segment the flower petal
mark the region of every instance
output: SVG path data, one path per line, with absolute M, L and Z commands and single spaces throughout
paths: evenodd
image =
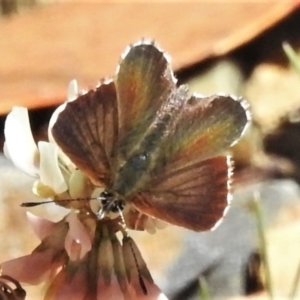
M 144 278 L 140 280 L 142 280 L 146 290 L 146 293 L 143 292 L 139 289 L 134 288 L 134 285 L 131 286 L 130 293 L 130 300 L 168 300 L 168 299 L 161 291 L 158 287 L 158 286 L 148 281 Z
M 130 299 L 133 300 L 168 300 L 166 296 L 162 293 L 158 287 L 154 282 L 144 260 L 143 259 L 140 252 L 135 243 L 129 236 L 123 238 L 123 244 L 122 248 L 124 261 L 127 272 L 128 280 L 130 286 L 134 292 L 131 292 L 132 295 Z
M 79 93 L 78 84 L 76 79 L 74 79 L 70 81 L 68 88 L 68 102 L 71 101 L 73 101 L 78 97 Z
M 42 182 L 40 180 L 36 180 L 33 185 L 32 190 L 33 193 L 38 196 L 42 198 L 54 198 L 56 194 L 54 190 L 50 187 L 46 185 Z
M 97 289 L 97 299 L 115 300 L 116 299 L 126 299 L 123 292 L 121 291 L 119 283 L 115 275 L 113 274 L 112 274 L 110 279 L 110 283 L 108 285 L 105 281 L 103 277 L 98 278 Z
M 149 282 L 147 279 L 143 278 L 143 282 L 146 288 L 147 292 L 146 294 L 144 293 L 138 292 L 138 289 L 135 298 L 131 299 L 142 300 L 168 300 L 168 299 L 161 291 L 158 287 L 157 285 L 152 282 Z
M 169 224 L 161 220 L 151 217 L 148 216 L 148 218 L 145 223 L 145 229 L 148 233 L 153 234 L 155 234 L 157 230 L 161 229 L 165 229 L 168 225 Z
M 49 121 L 48 132 L 48 138 L 50 143 L 52 143 L 56 144 L 56 143 L 53 137 L 52 132 L 52 128 L 56 122 L 57 118 L 59 115 L 65 108 L 67 104 L 66 102 L 56 108 L 51 117 Z
M 95 198 L 99 197 L 99 196 L 104 190 L 104 188 L 102 187 L 96 187 L 91 194 L 91 198 L 94 199 L 90 201 L 90 207 L 93 212 L 97 215 L 99 212 L 101 208 L 101 201 L 95 200 Z
M 8 156 L 19 169 L 31 176 L 38 176 L 39 172 L 38 170 L 39 160 L 39 156 L 37 148 L 33 138 L 30 126 L 28 114 L 28 109 L 21 107 L 14 107 L 7 117 L 5 123 L 5 127 L 4 132 L 6 141 L 5 148 L 6 148 L 5 152 L 8 153 Z
M 158 229 L 166 229 L 164 228 L 168 227 L 168 223 L 159 219 L 153 218 L 154 220 L 155 227 Z
M 92 193 L 93 188 L 90 181 L 86 175 L 79 170 L 75 170 L 71 175 L 69 179 L 69 193 L 72 199 L 81 198 L 85 198 L 88 196 L 86 195 L 91 195 Z
M 86 267 L 84 263 L 79 266 L 70 266 L 71 272 L 68 270 L 68 266 L 60 271 L 55 277 L 48 289 L 44 298 L 48 300 L 52 299 L 59 300 L 72 299 L 81 300 L 88 299 L 85 297 L 88 292 L 89 285 L 87 281 Z
M 68 188 L 61 171 L 58 164 L 58 150 L 56 145 L 46 142 L 42 141 L 38 143 L 40 155 L 40 178 L 42 182 L 47 186 L 51 187 L 55 193 L 59 194 L 67 190 Z
M 2 274 L 10 276 L 21 282 L 23 282 L 34 285 L 38 284 L 44 280 L 52 270 L 58 268 L 61 263 L 60 261 L 53 262 L 53 253 L 51 249 L 41 252 L 33 252 L 32 254 L 28 255 L 15 259 L 1 263 Z
M 29 212 L 27 212 L 26 215 L 29 222 L 36 235 L 37 235 L 40 240 L 44 239 L 46 236 L 50 235 L 55 228 L 56 227 L 54 222 L 48 220 L 37 216 Z
M 87 252 L 91 250 L 92 244 L 91 239 L 86 229 L 78 218 L 76 213 L 72 212 L 67 216 L 66 220 L 69 224 L 69 230 L 66 236 L 65 243 L 65 248 L 71 260 L 74 260 L 78 258 L 78 251 L 80 252 L 79 254 L 79 258 L 82 259 L 85 255 Z M 76 245 L 76 243 L 79 247 L 80 245 L 79 251 Z
M 48 138 L 50 143 L 53 144 L 57 145 L 55 140 L 53 137 L 52 132 L 52 128 L 54 125 L 59 115 L 65 108 L 67 104 L 67 102 L 64 103 L 58 107 L 56 109 L 53 113 L 49 121 L 48 132 Z M 59 157 L 63 162 L 67 168 L 71 169 L 75 169 L 75 166 L 68 157 L 68 156 L 64 154 L 62 150 L 57 146 L 58 148 L 58 153 Z
M 4 142 L 3 151 L 4 154 L 6 158 L 7 158 L 12 161 L 12 160 L 8 151 L 7 146 L 7 142 Z

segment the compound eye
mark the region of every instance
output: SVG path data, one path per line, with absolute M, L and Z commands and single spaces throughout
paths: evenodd
M 121 211 L 123 210 L 125 206 L 125 202 L 122 200 L 117 200 L 115 201 L 114 202 L 114 203 L 111 209 L 112 212 L 117 213 L 118 213 L 120 209 Z
M 103 191 L 100 195 L 100 197 L 110 198 L 113 197 L 113 193 L 108 191 Z
M 113 200 L 113 193 L 108 191 L 103 191 L 100 195 L 100 200 L 102 205 L 104 206 L 106 205 Z

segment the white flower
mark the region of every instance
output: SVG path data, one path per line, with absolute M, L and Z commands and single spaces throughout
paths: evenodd
M 34 141 L 31 131 L 29 122 L 28 113 L 27 109 L 22 107 L 14 107 L 8 115 L 6 119 L 4 131 L 6 142 L 5 140 L 4 152 L 7 157 L 11 159 L 16 166 L 24 172 L 31 176 L 37 177 L 39 174 L 39 154 L 37 146 Z
M 31 176 L 39 178 L 35 183 L 33 189 L 34 193 L 44 198 L 53 197 L 62 193 L 68 189 L 67 181 L 69 177 L 75 169 L 75 166 L 56 144 L 49 129 L 49 142 L 41 141 L 36 145 L 31 131 L 27 108 L 21 107 L 14 107 L 8 115 L 6 119 L 4 132 L 5 136 L 4 152 L 5 156 L 11 160 L 17 168 Z M 68 101 L 74 101 L 79 94 L 76 80 L 72 80 L 69 85 L 68 92 Z M 64 109 L 64 105 L 60 105 L 56 110 L 51 117 L 50 124 L 55 123 L 57 117 L 60 111 Z
M 55 144 L 42 141 L 36 145 L 34 141 L 29 122 L 28 111 L 26 108 L 20 107 L 14 107 L 7 117 L 5 124 L 5 128 L 4 132 L 5 136 L 5 140 L 4 153 L 19 169 L 31 176 L 39 178 L 39 182 L 34 185 L 39 187 L 43 186 L 48 187 L 48 194 L 51 195 L 51 189 L 53 194 L 60 194 L 68 188 L 61 170 L 59 166 L 58 152 L 58 148 Z

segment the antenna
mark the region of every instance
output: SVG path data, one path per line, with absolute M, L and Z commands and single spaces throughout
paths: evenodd
M 44 204 L 54 203 L 61 202 L 65 202 L 82 201 L 98 200 L 101 198 L 99 197 L 94 197 L 92 198 L 76 198 L 72 199 L 54 200 L 49 200 L 38 202 L 25 202 L 20 204 L 21 207 L 31 207 L 38 206 Z

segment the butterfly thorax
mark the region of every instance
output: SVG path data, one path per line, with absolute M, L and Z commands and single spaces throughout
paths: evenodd
M 152 160 L 153 153 L 145 152 L 135 154 L 128 159 L 119 170 L 112 188 L 112 190 L 125 197 L 132 193 L 133 191 L 138 189 L 147 179 L 148 175 L 152 168 Z

